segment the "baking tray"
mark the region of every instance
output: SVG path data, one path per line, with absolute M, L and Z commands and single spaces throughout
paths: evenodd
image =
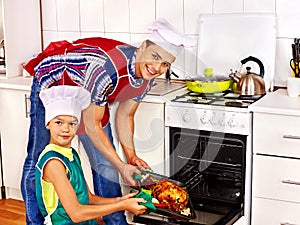
M 191 215 L 189 216 L 178 213 L 173 211 L 166 208 L 162 208 L 156 207 L 157 210 L 154 212 L 149 212 L 149 214 L 157 214 L 168 217 L 174 219 L 178 220 L 185 221 L 185 222 L 191 219 L 195 219 L 196 217 L 195 211 L 194 210 L 193 205 L 190 198 L 189 197 L 187 206 L 188 208 L 189 206 Z M 146 175 L 147 174 L 151 175 L 154 179 L 158 180 L 162 180 L 164 179 L 174 183 L 179 186 L 184 188 L 186 187 L 184 183 L 171 179 L 166 176 L 161 175 L 156 173 L 145 171 L 141 171 L 142 175 Z M 137 185 L 131 187 L 137 190 L 141 190 L 139 189 L 144 188 L 148 185 L 142 185 L 138 182 L 137 181 Z

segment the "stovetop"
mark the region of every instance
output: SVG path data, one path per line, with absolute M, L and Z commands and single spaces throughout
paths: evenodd
M 184 103 L 203 104 L 208 105 L 225 106 L 242 108 L 246 108 L 253 103 L 265 95 L 250 95 L 248 96 L 236 94 L 229 91 L 214 93 L 197 93 L 189 91 L 189 92 L 180 95 L 174 96 L 176 97 L 170 101 L 173 102 Z

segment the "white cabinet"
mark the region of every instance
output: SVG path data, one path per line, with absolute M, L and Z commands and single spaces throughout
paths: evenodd
M 280 114 L 281 115 L 274 114 L 258 113 L 254 113 L 254 127 L 253 133 L 254 137 L 254 153 L 258 153 L 262 154 L 283 156 L 294 157 L 300 157 L 300 147 L 299 149 L 300 141 L 300 116 L 295 116 Z
M 165 174 L 164 153 L 164 107 L 164 103 L 142 102 L 139 107 L 135 115 L 135 142 L 136 152 L 138 156 L 147 162 L 154 172 L 161 174 Z
M 135 121 L 134 140 L 135 148 L 137 156 L 146 161 L 155 173 L 166 175 L 165 162 L 165 143 L 164 138 L 165 134 L 164 127 L 164 112 L 165 106 L 164 102 L 158 102 L 144 101 L 140 103 L 140 104 L 135 114 Z M 118 152 L 122 159 L 125 160 L 125 157 L 121 147 L 119 144 Z M 122 187 L 123 193 L 127 193 L 131 190 L 126 185 Z M 127 220 L 132 222 L 132 214 L 127 212 Z M 112 118 L 111 121 L 115 121 Z
M 283 112 L 280 114 L 276 114 L 261 112 L 253 112 L 253 170 L 252 199 L 252 225 L 267 224 L 300 224 L 300 171 L 300 115 L 287 115 Z
M 135 114 L 134 139 L 135 148 L 137 156 L 146 161 L 155 173 L 165 174 L 165 147 L 164 134 L 165 136 L 164 125 L 164 113 L 165 105 L 163 101 L 156 101 L 154 96 L 153 103 L 150 96 L 148 99 L 141 102 Z M 118 105 L 113 105 L 111 108 L 111 121 L 114 139 L 118 154 L 119 154 L 122 160 L 126 161 L 126 158 L 122 149 L 118 141 L 115 129 L 114 118 L 115 112 Z
M 77 135 L 76 135 L 72 142 L 71 146 L 77 151 L 80 156 L 81 160 L 82 167 L 85 178 L 90 190 L 94 193 L 93 180 L 92 172 L 88 156 L 84 148 Z
M 6 196 L 8 198 L 20 198 L 20 183 L 21 179 L 24 160 L 26 156 L 26 149 L 28 136 L 29 126 L 29 91 L 22 90 L 8 89 L 0 88 L 0 123 L 1 145 L 3 165 L 4 185 L 7 191 Z
M 266 224 L 279 225 L 298 225 L 300 220 L 300 215 L 299 213 L 300 209 L 300 205 L 292 202 L 288 202 L 275 200 L 273 199 L 255 198 L 255 200 L 253 203 L 252 217 L 253 219 L 251 224 L 254 225 L 262 225 Z
M 165 174 L 164 153 L 164 119 L 164 109 L 165 105 L 161 103 L 142 102 L 139 107 L 136 113 L 135 118 L 135 142 L 136 152 L 138 156 L 147 162 L 154 172 L 161 174 Z
M 41 38 L 40 6 L 39 1 L 38 0 L 2 0 L 3 14 L 3 23 L 5 46 L 6 68 L 6 74 L 0 74 L 0 78 L 10 78 L 20 76 L 22 73 L 22 68 L 21 63 L 28 61 L 35 54 L 39 53 L 42 49 Z
M 292 159 L 282 157 L 259 155 L 254 155 L 254 172 L 255 176 L 253 188 L 253 192 L 255 196 L 260 197 L 277 200 L 281 200 L 291 202 L 300 203 L 300 160 L 291 158 Z

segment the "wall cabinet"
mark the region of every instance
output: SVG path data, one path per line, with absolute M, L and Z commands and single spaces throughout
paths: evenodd
M 300 209 L 300 157 L 300 127 L 296 125 L 300 123 L 300 116 L 280 114 L 256 113 L 254 111 L 253 122 L 253 167 L 252 210 L 252 224 L 300 224 L 300 214 L 298 213 Z
M 28 136 L 29 126 L 29 97 L 30 93 L 29 91 L 10 89 L 0 89 L 0 122 L 1 144 L 2 155 L 3 171 L 4 180 L 3 182 L 6 189 L 6 198 L 21 198 L 20 189 L 20 183 L 21 179 L 24 160 L 26 156 L 26 149 Z

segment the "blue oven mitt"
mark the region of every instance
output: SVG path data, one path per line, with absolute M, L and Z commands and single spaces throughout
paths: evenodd
M 148 202 L 142 203 L 143 202 L 138 203 L 140 204 L 147 207 L 149 212 L 155 212 L 157 210 L 153 203 L 152 204 L 152 199 L 153 197 L 149 194 L 145 192 L 142 190 L 140 190 L 138 194 L 135 196 L 133 197 L 138 198 L 142 198 L 146 200 Z M 131 193 L 137 192 L 137 190 L 131 190 Z

